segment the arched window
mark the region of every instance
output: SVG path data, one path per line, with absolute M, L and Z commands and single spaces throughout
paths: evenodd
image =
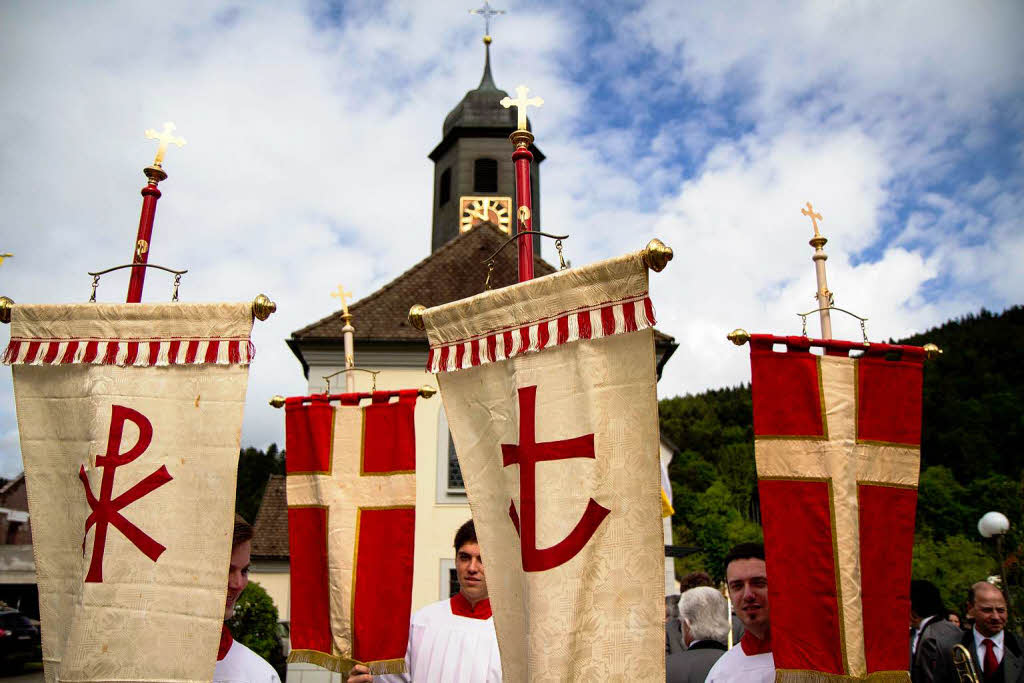
M 474 166 L 474 192 L 497 192 L 498 188 L 498 164 L 496 160 L 487 158 L 475 159 Z
M 451 169 L 449 168 L 443 171 L 440 177 L 438 192 L 438 206 L 443 206 L 449 201 L 451 193 Z

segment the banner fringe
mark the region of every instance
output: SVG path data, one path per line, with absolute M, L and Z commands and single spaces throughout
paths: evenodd
M 777 669 L 775 683 L 840 683 L 851 682 L 882 683 L 910 683 L 910 677 L 909 672 L 904 670 L 890 671 L 880 671 L 860 676 L 837 674 L 807 670 L 799 670 Z
M 358 663 L 368 667 L 372 675 L 398 674 L 407 673 L 405 658 L 363 662 L 347 657 L 330 654 L 315 650 L 301 649 L 299 650 L 292 650 L 287 659 L 288 663 L 309 663 L 340 674 L 343 678 L 347 677 L 352 668 Z

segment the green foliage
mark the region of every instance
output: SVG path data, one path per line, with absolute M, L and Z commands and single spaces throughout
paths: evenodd
M 998 565 L 983 547 L 980 541 L 970 540 L 961 535 L 951 535 L 942 540 L 936 541 L 926 535 L 919 535 L 915 540 L 912 574 L 914 579 L 925 579 L 935 584 L 939 589 L 946 607 L 964 614 L 967 591 L 972 584 L 995 573 Z
M 1024 428 L 1024 363 L 1020 362 L 1019 340 L 1024 336 L 1024 307 L 1016 306 L 998 315 L 985 310 L 895 343 L 919 345 L 932 341 L 945 350 L 940 359 L 925 363 L 920 480 L 914 558 L 914 577 L 934 581 L 949 604 L 961 607 L 968 585 L 998 572 L 999 562 L 994 543 L 977 536 L 976 522 L 988 510 L 1002 511 L 1011 521 L 1011 528 L 1003 542 L 1006 550 L 1005 570 L 1015 605 L 1024 604 L 1021 559 L 1024 555 L 1024 532 L 1019 521 L 1024 518 L 1024 459 L 1019 456 Z M 672 518 L 676 544 L 699 546 L 703 552 L 675 561 L 679 573 L 702 569 L 721 579 L 723 554 L 735 543 L 757 539 L 760 533 L 753 451 L 751 395 L 749 385 L 660 400 L 659 406 L 661 434 L 679 449 L 669 468 L 676 513 Z
M 259 508 L 267 482 L 271 474 L 285 474 L 285 451 L 279 451 L 277 445 L 272 443 L 265 452 L 252 447 L 248 447 L 240 451 L 237 480 L 235 510 L 249 522 L 253 523 Z
M 286 663 L 282 645 L 278 635 L 278 611 L 268 593 L 256 581 L 250 581 L 237 600 L 233 616 L 227 623 L 235 639 L 269 662 L 280 674 Z

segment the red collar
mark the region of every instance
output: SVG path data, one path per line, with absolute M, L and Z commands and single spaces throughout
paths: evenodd
M 740 641 L 740 644 L 745 655 L 752 656 L 759 654 L 772 653 L 770 632 L 765 640 L 760 640 L 749 631 L 745 631 Z
M 450 605 L 453 615 L 476 619 L 486 620 L 492 616 L 492 612 L 489 599 L 484 599 L 476 603 L 476 606 L 471 605 L 464 595 L 460 591 L 451 597 L 450 601 Z
M 224 623 L 222 629 L 217 658 L 217 662 L 224 659 L 232 645 L 233 641 L 233 637 L 226 623 Z

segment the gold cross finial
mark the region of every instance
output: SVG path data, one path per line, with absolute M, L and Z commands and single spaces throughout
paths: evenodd
M 1 254 L 0 255 L 0 264 L 4 263 L 3 262 L 6 258 L 10 258 L 14 256 L 12 253 L 3 253 Z
M 801 209 L 802 214 L 809 217 L 812 221 L 815 237 L 820 237 L 817 221 L 823 219 L 822 215 L 814 212 L 811 202 L 807 202 L 806 209 Z
M 488 0 L 485 0 L 483 6 L 478 9 L 470 9 L 468 13 L 481 16 L 485 19 L 485 42 L 490 36 L 489 26 L 491 18 L 506 13 L 504 10 L 496 10 L 490 6 Z
M 349 312 L 346 300 L 354 295 L 350 292 L 346 291 L 340 283 L 336 291 L 331 293 L 332 297 L 341 299 L 343 314 L 347 316 Z
M 518 120 L 517 125 L 518 130 L 527 130 L 527 107 L 532 106 L 539 107 L 543 105 L 543 99 L 539 97 L 527 98 L 529 88 L 524 85 L 520 85 L 516 88 L 517 98 L 513 100 L 507 96 L 502 99 L 499 103 L 506 109 L 512 106 L 517 107 Z
M 186 144 L 185 138 L 180 137 L 176 137 L 172 134 L 176 129 L 174 122 L 165 122 L 163 131 L 159 133 L 153 129 L 147 129 L 144 136 L 148 139 L 155 139 L 159 141 L 158 149 L 156 155 L 153 165 L 162 169 L 162 162 L 166 152 L 168 144 L 174 144 L 180 148 Z

